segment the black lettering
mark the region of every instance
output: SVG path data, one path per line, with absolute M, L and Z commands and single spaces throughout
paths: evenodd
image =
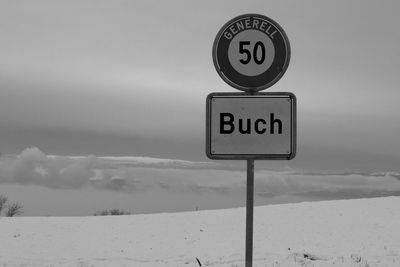
M 242 134 L 250 134 L 251 132 L 251 120 L 249 119 L 246 120 L 247 124 L 247 129 L 243 129 L 243 119 L 239 119 L 239 132 Z
M 274 117 L 274 113 L 270 113 L 270 134 L 274 134 L 274 124 L 277 123 L 278 125 L 278 134 L 282 134 L 282 121 L 279 119 L 275 119 Z
M 255 122 L 255 132 L 259 134 L 262 134 L 266 132 L 266 128 L 264 128 L 260 129 L 259 126 L 260 123 L 266 125 L 266 121 L 263 119 L 257 119 Z
M 240 41 L 239 44 L 239 52 L 240 54 L 244 54 L 246 55 L 246 59 L 240 59 L 239 61 L 243 64 L 248 64 L 250 62 L 251 58 L 251 52 L 243 46 L 248 45 L 250 45 L 250 41 Z
M 260 65 L 261 64 L 264 62 L 265 58 L 265 47 L 263 43 L 259 41 L 255 43 L 253 51 L 253 56 L 255 63 Z M 258 47 L 262 48 L 261 49 L 261 57 L 259 60 L 258 55 Z
M 229 134 L 233 133 L 235 128 L 233 123 L 234 119 L 234 118 L 233 114 L 229 113 L 220 113 L 220 134 Z M 227 126 L 229 127 L 228 130 L 225 130 L 225 126 Z M 228 118 L 228 120 L 224 119 L 227 118 Z

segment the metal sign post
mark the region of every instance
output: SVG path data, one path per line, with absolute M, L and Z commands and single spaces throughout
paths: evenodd
M 234 18 L 227 22 L 218 33 L 215 39 L 212 52 L 214 65 L 221 78 L 231 86 L 245 93 L 212 93 L 207 96 L 206 105 L 206 154 L 211 159 L 247 160 L 246 220 L 245 267 L 251 267 L 253 258 L 253 222 L 254 200 L 254 160 L 259 159 L 293 159 L 296 152 L 296 98 L 294 94 L 285 92 L 281 93 L 257 93 L 260 91 L 269 88 L 281 78 L 287 69 L 290 59 L 290 44 L 285 32 L 275 21 L 265 16 L 257 14 L 246 14 Z
M 247 159 L 247 176 L 246 211 L 246 236 L 245 255 L 245 259 L 246 267 L 252 267 L 253 249 L 253 221 L 254 199 L 254 159 Z
M 206 107 L 206 153 L 209 159 L 247 160 L 246 222 L 246 241 L 245 245 L 246 257 L 246 267 L 252 267 L 252 262 L 254 187 L 254 160 L 286 160 L 294 158 L 296 153 L 296 98 L 293 94 L 285 92 L 274 92 L 272 93 L 257 93 L 253 94 L 243 93 L 212 93 L 207 96 Z

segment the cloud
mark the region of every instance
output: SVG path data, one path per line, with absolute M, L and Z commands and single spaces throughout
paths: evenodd
M 365 197 L 371 197 L 387 195 L 398 195 L 400 192 L 400 184 L 398 181 L 399 174 L 394 172 L 378 173 L 361 173 L 357 172 L 329 173 L 292 172 L 278 173 L 272 173 L 265 171 L 261 171 L 258 175 L 259 179 L 255 183 L 256 192 L 260 195 L 264 195 L 270 197 L 280 195 L 294 195 L 307 197 L 309 199 L 331 199 Z
M 174 195 L 181 194 L 204 195 L 244 195 L 246 186 L 246 178 L 245 171 L 230 165 L 143 157 L 97 157 L 93 155 L 82 157 L 47 155 L 35 147 L 24 149 L 21 154 L 14 156 L 1 156 L 0 161 L 0 183 L 35 185 L 59 189 L 75 189 L 86 187 L 95 189 L 126 193 L 162 192 Z M 359 173 L 355 172 L 331 173 L 322 173 L 300 172 L 293 170 L 273 171 L 258 168 L 255 175 L 255 192 L 258 197 L 273 198 L 277 196 L 303 196 L 312 199 L 322 199 L 375 196 L 380 195 L 397 194 L 400 190 L 399 174 L 391 172 L 384 173 Z
M 0 158 L 0 183 L 7 183 L 35 185 L 61 189 L 75 189 L 87 186 L 91 186 L 95 188 L 117 191 L 141 191 L 150 189 L 155 187 L 159 188 L 163 188 L 162 184 L 167 183 L 171 187 L 181 189 L 182 181 L 187 174 L 185 170 L 193 171 L 204 169 L 216 169 L 221 168 L 218 164 L 203 162 L 194 162 L 183 160 L 178 160 L 142 157 L 97 157 L 93 155 L 85 156 L 65 156 L 47 155 L 39 149 L 35 147 L 30 147 L 21 152 L 19 155 L 5 155 Z M 179 176 L 178 180 L 173 176 Z M 191 186 L 195 187 L 195 183 Z
M 95 156 L 89 156 L 78 160 L 74 160 L 67 157 L 49 157 L 37 148 L 35 147 L 25 149 L 20 155 L 13 157 L 2 157 L 0 163 L 0 182 L 5 183 L 13 183 L 39 185 L 56 188 L 78 188 L 86 184 L 89 178 L 95 174 L 92 169 L 95 160 Z

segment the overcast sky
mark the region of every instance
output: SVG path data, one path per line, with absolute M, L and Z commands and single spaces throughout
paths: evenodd
M 216 34 L 223 24 L 239 14 L 257 13 L 271 17 L 281 25 L 288 35 L 292 50 L 290 65 L 282 79 L 266 91 L 291 91 L 298 97 L 298 156 L 288 165 L 308 169 L 399 170 L 400 154 L 399 78 L 400 62 L 400 2 L 396 1 L 206 1 L 10 1 L 0 0 L 0 153 L 19 153 L 28 146 L 37 146 L 47 154 L 76 155 L 141 155 L 198 160 L 205 160 L 205 100 L 208 93 L 238 91 L 223 82 L 214 69 L 211 54 L 212 44 Z

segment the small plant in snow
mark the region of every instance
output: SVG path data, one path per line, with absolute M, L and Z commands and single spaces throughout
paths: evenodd
M 0 195 L 0 213 L 2 212 L 3 208 L 4 208 L 6 203 L 7 203 L 8 199 L 6 196 L 2 195 Z
M 129 215 L 130 213 L 131 212 L 127 212 L 119 209 L 112 209 L 108 210 L 103 210 L 95 213 L 94 215 L 96 216 L 100 216 L 115 215 Z
M 6 216 L 9 217 L 14 217 L 14 216 L 22 214 L 22 210 L 23 206 L 19 203 L 18 202 L 14 202 L 7 205 Z
M 101 210 L 103 211 L 99 211 L 93 214 L 96 216 L 104 216 L 109 215 L 109 211 L 107 210 Z
M 111 209 L 110 211 L 110 215 L 128 215 L 131 213 L 122 210 L 116 209 Z

